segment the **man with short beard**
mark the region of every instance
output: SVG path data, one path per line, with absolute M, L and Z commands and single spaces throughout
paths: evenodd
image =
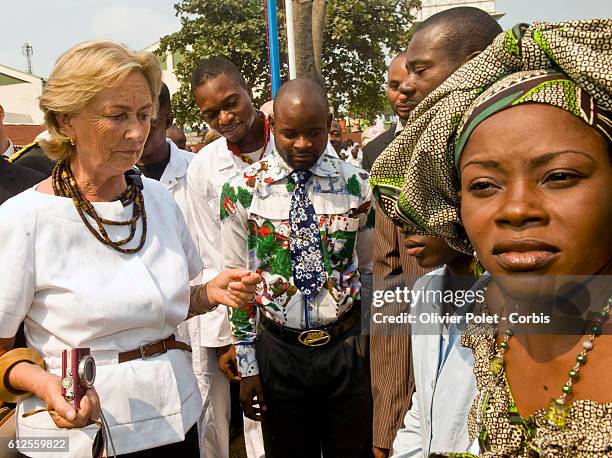
M 340 154 L 342 147 L 342 132 L 340 124 L 334 119 L 332 121 L 331 126 L 328 137 L 330 143 L 336 152 L 336 153 Z

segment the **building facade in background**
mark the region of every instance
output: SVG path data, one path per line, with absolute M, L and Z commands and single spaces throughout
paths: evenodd
M 43 78 L 0 64 L 0 104 L 4 110 L 3 124 L 7 137 L 12 141 L 15 151 L 34 141 L 35 137 L 44 130 L 43 124 L 44 116 L 39 107 L 39 99 L 42 94 L 44 82 Z
M 174 70 L 177 64 L 183 60 L 183 57 L 178 53 L 171 54 L 173 53 L 166 52 L 163 58 L 156 54 L 162 68 L 162 80 L 168 87 L 170 94 L 174 94 L 179 88 L 180 84 L 175 75 Z M 155 53 L 159 47 L 159 41 L 142 50 L 145 51 Z
M 4 124 L 43 124 L 43 114 L 39 107 L 38 100 L 42 93 L 43 83 L 43 78 L 20 71 L 0 64 L 0 104 L 4 109 L 5 113 Z

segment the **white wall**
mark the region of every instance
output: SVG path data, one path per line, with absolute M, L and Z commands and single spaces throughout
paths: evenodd
M 164 83 L 168 86 L 169 91 L 171 95 L 178 91 L 180 84 L 177 79 L 174 73 L 174 65 L 173 58 L 171 53 L 166 53 L 166 70 L 162 70 L 162 79 Z M 155 52 L 159 46 L 159 42 L 157 42 L 144 49 L 144 51 L 151 52 Z
M 44 119 L 43 114 L 38 105 L 40 97 L 42 93 L 42 79 L 38 77 L 21 72 L 2 65 L 0 65 L 0 72 L 17 79 L 27 81 L 23 83 L 4 85 L 0 86 L 0 104 L 3 107 L 7 117 L 12 118 L 11 114 L 17 115 L 15 118 L 23 120 L 25 115 L 29 117 L 28 123 L 35 124 L 42 124 Z

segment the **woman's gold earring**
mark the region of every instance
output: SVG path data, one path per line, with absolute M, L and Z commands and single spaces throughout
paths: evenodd
M 75 142 L 73 138 L 70 138 L 69 142 L 71 146 L 75 146 Z
M 474 250 L 473 254 L 473 258 L 470 265 L 469 269 L 472 274 L 476 277 L 479 278 L 484 274 L 485 270 L 483 266 L 480 262 L 478 258 L 477 254 Z

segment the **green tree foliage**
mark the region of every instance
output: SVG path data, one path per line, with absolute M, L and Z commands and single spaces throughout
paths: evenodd
M 386 74 L 385 52 L 392 54 L 406 47 L 413 18 L 410 13 L 419 4 L 419 0 L 328 0 L 323 51 L 323 72 L 331 102 L 336 110 L 341 106 L 353 114 L 370 116 L 383 110 L 385 98 L 382 90 Z M 173 95 L 172 103 L 177 122 L 181 125 L 201 125 L 202 121 L 190 91 L 190 80 L 194 67 L 203 59 L 215 56 L 225 56 L 237 65 L 254 90 L 255 104 L 259 105 L 269 99 L 270 89 L 266 37 L 266 18 L 262 0 L 179 0 L 174 9 L 181 22 L 181 30 L 161 38 L 159 55 L 170 52 L 184 57 L 175 66 L 175 73 L 181 84 L 179 91 Z M 284 81 L 288 72 L 284 51 L 286 47 L 285 20 L 282 1 L 278 0 L 278 23 L 282 66 L 281 75 Z
M 391 57 L 406 48 L 410 37 L 410 28 L 415 18 L 410 13 L 420 6 L 420 0 L 329 0 L 327 8 L 323 53 L 323 72 L 330 98 L 336 110 L 342 105 L 352 114 L 368 118 L 384 111 L 386 98 L 383 89 L 386 78 L 385 50 Z
M 175 73 L 181 85 L 179 91 L 173 95 L 172 104 L 177 123 L 181 125 L 202 125 L 202 119 L 191 95 L 190 86 L 191 75 L 196 65 L 203 59 L 218 56 L 226 57 L 237 65 L 245 78 L 256 90 L 256 103 L 260 104 L 269 98 L 269 79 L 266 38 L 266 18 L 262 0 L 179 0 L 175 5 L 176 15 L 181 19 L 181 31 L 163 37 L 160 41 L 159 53 L 178 53 L 185 58 L 176 65 Z

